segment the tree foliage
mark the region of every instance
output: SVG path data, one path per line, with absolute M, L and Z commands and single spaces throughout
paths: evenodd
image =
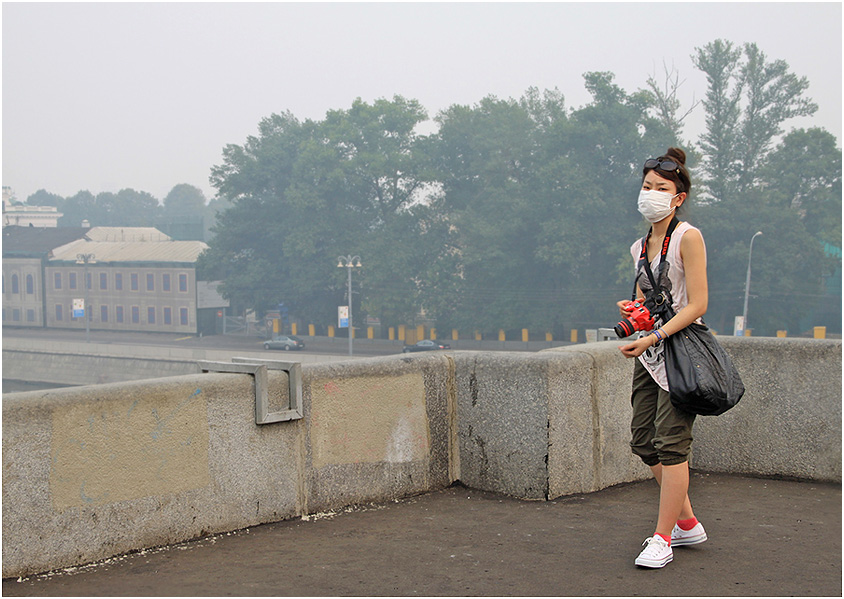
M 629 245 L 648 230 L 635 209 L 642 161 L 678 144 L 686 111 L 677 97 L 679 74 L 667 70 L 664 88 L 651 77 L 646 89 L 629 93 L 617 86 L 611 73 L 585 73 L 583 82 L 593 98 L 584 107 L 568 108 L 560 91 L 530 89 L 519 99 L 484 98 L 474 106 L 454 105 L 434 116 L 438 131 L 426 137 L 415 132 L 427 116 L 418 102 L 397 97 L 368 104 L 358 99 L 348 110 L 331 110 L 321 122 L 300 122 L 287 112 L 262 120 L 258 136 L 225 148 L 223 161 L 211 174 L 220 200 L 232 203 L 219 217 L 214 243 L 201 260 L 205 274 L 225 278 L 224 293 L 243 308 L 263 310 L 283 301 L 295 316 L 314 322 L 332 322 L 337 304 L 345 304 L 345 269 L 336 269 L 337 255 L 359 254 L 364 266 L 354 276 L 353 309 L 390 325 L 433 320 L 438 327 L 489 332 L 525 327 L 545 330 L 612 325 L 616 316 L 615 301 L 629 294 L 633 264 Z M 740 313 L 749 239 L 757 229 L 765 230 L 754 257 L 753 314 L 763 297 L 769 307 L 752 321 L 759 331 L 778 326 L 799 327 L 796 307 L 818 302 L 823 278 L 837 266 L 823 255 L 821 241 L 840 246 L 841 160 L 834 138 L 822 130 L 794 131 L 780 140 L 784 121 L 814 112 L 815 106 L 803 96 L 808 83 L 792 74 L 783 61 L 770 61 L 752 43 L 740 48 L 719 39 L 696 51 L 695 64 L 707 74 L 706 131 L 697 146 L 685 145 L 700 200 L 688 216 L 703 229 L 709 254 L 711 300 L 708 318 L 720 330 L 730 330 L 733 316 Z
M 238 311 L 271 309 L 283 301 L 294 318 L 319 324 L 334 322 L 337 307 L 350 301 L 359 327 L 363 316 L 377 317 L 385 325 L 435 323 L 439 330 L 494 332 L 524 328 L 564 335 L 567 329 L 612 326 L 617 319 L 616 301 L 630 295 L 633 267 L 629 246 L 648 229 L 635 208 L 643 161 L 677 144 L 685 148 L 694 186 L 684 217 L 701 228 L 707 246 L 710 299 L 706 320 L 718 331 L 729 332 L 743 304 L 750 239 L 757 230 L 764 233 L 754 244 L 749 320 L 758 335 L 784 328 L 801 334 L 814 314 L 835 314 L 830 304 L 840 300 L 840 288 L 829 291 L 830 274 L 840 273 L 841 234 L 841 151 L 833 136 L 819 128 L 784 131 L 791 118 L 812 115 L 817 108 L 806 95 L 809 81 L 792 73 L 785 61 L 768 59 L 756 45 L 716 40 L 696 50 L 692 62 L 707 76 L 705 99 L 685 108 L 679 98 L 680 75 L 666 67 L 663 84 L 651 76 L 642 89 L 629 92 L 617 85 L 611 72 L 584 73 L 584 85 L 591 97 L 584 106 L 568 107 L 560 90 L 528 89 L 520 99 L 486 96 L 474 105 L 454 105 L 432 116 L 438 130 L 426 136 L 418 132 L 430 117 L 418 101 L 397 96 L 329 111 L 322 120 L 300 120 L 287 111 L 261 119 L 256 135 L 224 148 L 222 162 L 212 168 L 210 180 L 217 193 L 210 203 L 191 185 L 176 185 L 160 206 L 151 195 L 126 189 L 114 194 L 81 192 L 67 200 L 41 190 L 31 197 L 65 212 L 61 224 L 141 226 L 156 223 L 169 232 L 201 222 L 211 246 L 199 259 L 200 278 L 223 280 L 222 292 Z M 695 143 L 681 139 L 684 119 L 697 108 L 705 112 L 705 132 Z M 353 271 L 353 297 L 347 298 L 347 269 L 337 267 L 338 256 L 359 255 L 363 266 Z

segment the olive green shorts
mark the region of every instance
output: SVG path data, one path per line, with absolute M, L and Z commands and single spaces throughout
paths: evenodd
M 635 361 L 631 400 L 633 411 L 631 426 L 632 438 L 630 443 L 633 453 L 641 458 L 646 465 L 653 466 L 659 463 L 666 465 L 676 465 L 688 461 L 691 452 L 692 432 L 695 415 L 676 409 L 670 401 L 670 394 L 659 386 L 638 359 Z

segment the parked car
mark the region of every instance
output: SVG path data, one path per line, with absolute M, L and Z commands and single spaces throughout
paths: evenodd
M 446 349 L 450 349 L 450 345 L 440 341 L 426 340 L 422 340 L 413 345 L 407 345 L 402 349 L 403 353 L 438 350 Z
M 264 349 L 281 349 L 286 351 L 293 350 L 302 350 L 305 346 L 304 342 L 298 337 L 290 335 L 279 335 L 270 340 L 263 342 Z

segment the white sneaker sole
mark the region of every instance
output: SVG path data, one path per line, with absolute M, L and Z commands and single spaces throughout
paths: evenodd
M 635 560 L 635 565 L 643 567 L 652 568 L 662 568 L 673 560 L 673 553 L 664 559 L 660 561 L 652 560 L 640 557 Z
M 689 537 L 679 538 L 672 538 L 671 543 L 671 547 L 694 545 L 702 543 L 708 540 L 708 535 L 704 532 L 701 534 Z

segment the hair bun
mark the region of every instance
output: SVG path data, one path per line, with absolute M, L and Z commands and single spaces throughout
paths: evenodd
M 686 156 L 685 152 L 681 148 L 671 147 L 666 151 L 665 157 L 669 157 L 674 159 L 681 165 L 685 166 Z

